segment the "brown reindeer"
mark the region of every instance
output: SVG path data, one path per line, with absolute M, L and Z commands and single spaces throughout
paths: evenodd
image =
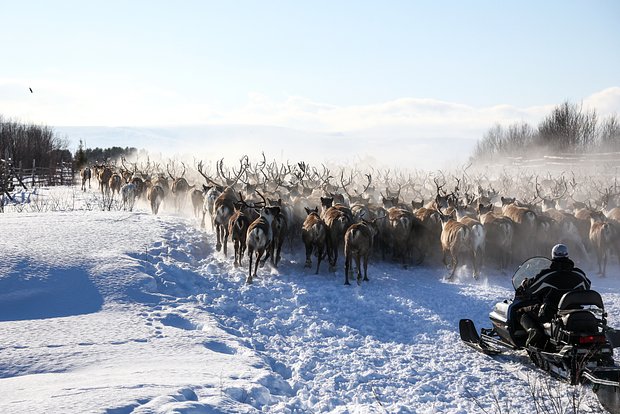
M 471 229 L 466 225 L 457 221 L 451 216 L 441 214 L 442 226 L 441 241 L 443 253 L 443 262 L 447 266 L 446 255 L 449 253 L 451 257 L 451 272 L 448 279 L 452 279 L 458 265 L 459 255 L 466 254 L 471 257 L 471 261 L 474 267 L 474 279 L 478 279 L 478 272 L 474 255 L 474 252 L 471 241 Z
M 407 267 L 408 261 L 412 248 L 419 250 L 421 255 L 420 262 L 424 259 L 425 254 L 419 245 L 420 235 L 415 232 L 420 233 L 423 227 L 421 222 L 411 211 L 396 207 L 387 208 L 387 220 L 386 237 L 383 239 L 388 242 L 388 247 L 392 253 L 393 259 L 399 260 L 404 267 Z
M 157 215 L 161 204 L 165 197 L 165 192 L 161 185 L 155 184 L 150 187 L 147 192 L 147 199 L 149 200 L 151 208 L 153 214 Z
M 349 285 L 349 272 L 353 270 L 351 267 L 353 258 L 355 259 L 357 272 L 357 283 L 360 284 L 362 280 L 361 269 L 361 259 L 363 259 L 364 274 L 363 281 L 369 281 L 367 274 L 368 259 L 372 249 L 374 236 L 377 234 L 378 230 L 376 223 L 376 219 L 369 221 L 362 219 L 361 222 L 351 225 L 347 230 L 344 236 L 345 272 L 345 285 Z
M 599 269 L 598 273 L 602 276 L 605 276 L 607 262 L 614 239 L 614 230 L 602 213 L 599 215 L 595 215 L 591 216 L 591 223 L 589 235 L 590 241 L 595 251 Z
M 110 177 L 111 179 L 113 173 L 111 169 L 109 167 L 105 166 L 98 166 L 98 172 L 97 176 L 99 181 L 99 184 L 102 195 L 110 190 L 109 189 L 109 185 Z
M 347 207 L 340 205 L 336 205 L 326 209 L 322 217 L 329 230 L 328 233 L 329 240 L 327 245 L 330 264 L 330 271 L 334 271 L 336 267 L 340 245 L 346 231 L 353 222 L 353 217 L 351 211 Z
M 420 249 L 423 249 L 423 254 L 431 256 L 431 258 L 437 257 L 438 253 L 441 252 L 441 245 L 440 238 L 442 229 L 440 213 L 436 210 L 431 208 L 421 207 L 416 210 L 414 214 L 421 224 L 422 230 L 418 236 Z
M 234 189 L 231 187 L 227 187 L 217 198 L 214 205 L 214 221 L 217 241 L 216 244 L 216 249 L 218 252 L 223 248 L 224 256 L 227 256 L 228 226 L 229 221 L 234 212 L 234 203 L 238 201 Z
M 514 242 L 516 244 L 515 248 L 518 261 L 537 254 L 537 245 L 531 241 L 536 240 L 539 226 L 537 214 L 529 208 L 518 205 L 514 198 L 507 198 L 501 197 L 503 214 L 515 223 Z
M 486 245 L 488 250 L 489 256 L 498 258 L 498 264 L 500 269 L 505 269 L 511 264 L 512 258 L 512 252 L 514 232 L 514 223 L 510 218 L 494 214 L 494 208 L 492 204 L 484 205 L 479 203 L 478 208 L 479 220 L 485 228 L 486 234 Z
M 228 232 L 230 235 L 234 245 L 234 266 L 236 267 L 241 265 L 242 258 L 246 249 L 246 243 L 247 231 L 250 224 L 250 220 L 246 214 L 242 211 L 243 205 L 240 203 L 236 203 L 234 207 L 234 212 L 229 220 L 228 228 Z
M 328 234 L 328 227 L 319 215 L 317 206 L 314 210 L 312 210 L 306 207 L 307 216 L 302 226 L 302 239 L 304 243 L 306 251 L 306 261 L 304 267 L 311 268 L 311 256 L 314 250 L 317 257 L 317 265 L 315 274 L 318 274 L 320 264 L 327 250 Z
M 117 173 L 113 173 L 110 178 L 108 185 L 111 191 L 112 196 L 113 196 L 115 192 L 120 194 L 120 190 L 123 183 L 123 180 L 121 175 Z
M 279 212 L 279 207 L 275 206 L 271 207 L 263 207 L 260 211 L 260 216 L 249 225 L 246 238 L 246 243 L 249 260 L 249 273 L 245 283 L 249 284 L 253 283 L 253 276 L 256 276 L 258 266 L 264 253 L 268 254 L 272 240 L 273 235 L 272 228 L 272 222 L 274 218 Z M 256 255 L 253 269 L 253 265 L 254 254 Z
M 202 210 L 204 203 L 204 194 L 202 190 L 198 189 L 194 189 L 191 193 L 191 199 L 194 215 L 197 219 L 201 217 Z

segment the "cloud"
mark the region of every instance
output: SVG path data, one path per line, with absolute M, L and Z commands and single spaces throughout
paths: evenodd
M 597 113 L 602 116 L 606 116 L 614 114 L 620 115 L 620 87 L 612 87 L 593 94 L 585 99 L 583 103 L 586 108 L 596 109 Z
M 521 121 L 536 125 L 557 103 L 521 108 L 506 104 L 487 107 L 476 107 L 460 103 L 410 97 L 365 105 L 336 105 L 313 101 L 297 95 L 278 100 L 264 94 L 250 93 L 244 103 L 232 108 L 224 108 L 206 100 L 203 96 L 186 94 L 131 79 L 98 73 L 83 74 L 82 79 L 38 79 L 28 82 L 24 79 L 0 79 L 0 114 L 27 122 L 42 123 L 53 126 L 67 125 L 86 126 L 161 126 L 184 125 L 269 125 L 322 133 L 353 132 L 359 135 L 379 138 L 386 135 L 421 139 L 443 137 L 477 139 L 496 123 L 505 124 Z M 595 108 L 601 116 L 620 112 L 620 87 L 611 87 L 584 98 L 584 106 Z M 33 87 L 35 94 L 28 93 L 28 87 Z

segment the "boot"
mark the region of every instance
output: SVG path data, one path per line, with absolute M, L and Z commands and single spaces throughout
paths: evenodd
M 545 345 L 545 336 L 539 329 L 531 328 L 528 331 L 528 337 L 526 341 L 526 347 L 532 346 L 537 348 L 544 349 Z

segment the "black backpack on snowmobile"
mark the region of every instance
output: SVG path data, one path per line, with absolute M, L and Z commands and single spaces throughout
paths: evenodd
M 461 339 L 472 348 L 490 355 L 497 354 L 507 350 L 525 350 L 534 364 L 553 375 L 572 384 L 583 383 L 590 383 L 598 387 L 611 387 L 613 394 L 620 395 L 620 367 L 616 365 L 613 359 L 613 347 L 620 347 L 620 333 L 607 326 L 607 316 L 600 293 L 583 287 L 590 287 L 589 282 L 578 289 L 559 293 L 561 297 L 551 320 L 542 326 L 546 337 L 543 346 L 525 346 L 529 334 L 521 325 L 520 320 L 523 309 L 538 304 L 537 300 L 526 295 L 504 300 L 496 304 L 489 315 L 492 325 L 490 329 L 483 329 L 478 333 L 472 320 L 462 319 L 459 324 Z M 550 260 L 543 257 L 534 257 L 524 262 L 513 276 L 513 286 L 516 291 L 525 278 L 533 278 L 542 270 L 549 267 Z

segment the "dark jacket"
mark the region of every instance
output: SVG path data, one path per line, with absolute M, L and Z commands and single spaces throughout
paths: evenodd
M 585 290 L 590 289 L 591 283 L 582 270 L 575 267 L 573 261 L 568 258 L 558 258 L 552 260 L 549 268 L 543 270 L 533 278 L 525 279 L 517 291 L 515 295 L 525 299 L 535 299 L 538 304 L 531 308 L 537 307 L 543 303 L 545 306 L 544 312 L 547 317 L 557 310 L 557 307 L 562 296 L 566 293 L 573 290 L 581 289 Z

